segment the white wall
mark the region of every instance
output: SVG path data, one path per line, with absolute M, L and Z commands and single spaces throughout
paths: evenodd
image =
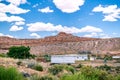
M 51 58 L 51 63 L 75 63 L 75 61 L 80 60 L 88 60 L 88 58 L 87 54 L 84 54 L 80 55 L 52 55 Z
M 51 63 L 75 63 L 75 61 L 74 57 L 70 56 L 51 56 Z
M 120 56 L 112 56 L 112 58 L 116 59 L 120 58 Z

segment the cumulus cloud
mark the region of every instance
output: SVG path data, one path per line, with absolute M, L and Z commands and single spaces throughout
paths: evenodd
M 16 22 L 25 21 L 24 19 L 19 16 L 17 16 L 11 15 L 9 16 L 5 13 L 16 14 L 20 14 L 29 12 L 29 10 L 26 10 L 18 7 L 12 4 L 8 4 L 8 5 L 1 3 L 0 4 L 0 21 L 2 21 L 13 22 L 18 21 Z M 13 0 L 11 0 L 11 1 L 12 1 Z
M 5 36 L 13 38 L 13 36 L 6 34 L 8 35 L 6 35 L 2 33 L 0 33 L 0 36 Z
M 36 33 L 31 33 L 30 36 L 37 38 L 41 38 L 39 37 L 41 36 Z
M 84 35 L 84 37 L 98 37 L 98 34 L 94 32 L 89 34 Z
M 23 29 L 23 27 L 19 27 L 15 25 L 13 25 L 10 29 L 10 31 L 19 31 Z
M 15 22 L 15 25 L 24 25 L 26 23 L 22 21 L 18 21 L 20 22 Z
M 53 2 L 57 8 L 61 10 L 62 12 L 71 13 L 75 12 L 79 10 L 80 10 L 80 6 L 82 6 L 84 4 L 85 0 L 53 0 Z
M 104 18 L 103 21 L 109 21 L 114 22 L 112 21 L 117 21 L 117 19 L 120 19 L 120 8 L 117 7 L 117 5 L 104 6 L 100 5 L 96 7 L 91 11 L 96 12 L 102 12 L 104 14 Z
M 82 37 L 89 37 L 102 38 L 111 38 L 112 34 L 110 35 L 103 33 L 104 32 L 99 33 L 91 32 L 93 33 L 86 34 Z
M 0 12 L 3 13 L 18 14 L 20 14 L 29 12 L 30 10 L 23 9 L 16 6 L 12 4 L 8 4 L 8 5 L 1 3 L 0 4 Z
M 69 27 L 60 25 L 56 25 L 56 27 L 54 24 L 50 23 L 37 22 L 35 23 L 27 24 L 28 28 L 28 31 L 32 32 L 43 31 L 53 31 L 62 32 L 71 33 L 75 33 L 88 32 L 102 32 L 102 29 L 95 27 L 91 26 L 87 26 L 80 29 L 75 27 Z
M 82 32 L 102 32 L 102 29 L 95 27 L 91 26 L 87 26 L 82 28 L 79 30 Z
M 0 13 L 0 21 L 2 22 L 3 21 L 12 22 L 19 21 L 17 22 L 22 21 L 26 21 L 24 19 L 18 16 L 8 16 L 4 13 Z
M 43 13 L 50 13 L 55 11 L 51 10 L 49 7 L 45 7 L 47 8 L 39 9 L 37 10 Z
M 15 5 L 18 6 L 21 4 L 23 4 L 27 3 L 27 0 L 6 0 L 7 2 L 11 2 L 10 3 Z

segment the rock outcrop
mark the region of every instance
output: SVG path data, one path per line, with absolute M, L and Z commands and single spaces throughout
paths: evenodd
M 34 54 L 40 55 L 47 54 L 63 54 L 78 53 L 80 51 L 86 51 L 101 52 L 106 51 L 104 52 L 115 51 L 120 51 L 120 38 L 103 39 L 93 38 L 79 37 L 71 35 L 73 34 L 69 34 L 62 32 L 61 31 L 58 35 L 54 36 L 46 37 L 42 39 L 18 39 L 6 37 L 0 37 L 0 53 L 6 53 L 11 46 L 21 46 L 21 45 L 25 46 L 29 46 L 31 47 L 31 51 L 30 52 Z

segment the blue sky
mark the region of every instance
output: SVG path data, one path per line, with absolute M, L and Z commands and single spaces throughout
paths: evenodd
M 63 32 L 70 33 L 76 36 L 85 37 L 105 38 L 107 38 L 120 37 L 120 0 L 0 0 L 0 36 L 7 36 L 15 38 L 43 38 L 47 36 L 53 36 L 59 33 L 59 32 Z

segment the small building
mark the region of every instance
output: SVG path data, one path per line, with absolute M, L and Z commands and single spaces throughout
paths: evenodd
M 92 61 L 96 60 L 96 57 L 94 56 L 95 57 L 91 56 L 90 57 L 90 61 Z
M 51 63 L 75 63 L 75 61 L 86 60 L 90 59 L 88 58 L 88 54 L 69 54 L 67 55 L 52 55 L 51 58 Z
M 113 57 L 111 58 L 116 59 L 120 59 L 120 53 L 115 53 L 110 55 Z
M 120 59 L 120 53 L 119 54 L 115 54 L 111 57 L 114 59 Z
M 115 55 L 117 56 L 112 56 L 113 59 L 120 59 L 120 56 L 118 55 L 119 56 Z

